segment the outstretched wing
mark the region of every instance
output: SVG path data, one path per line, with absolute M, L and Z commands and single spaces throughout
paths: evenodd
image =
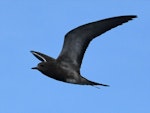
M 31 51 L 32 54 L 38 59 L 43 62 L 47 62 L 55 60 L 53 58 L 42 53 L 34 51 Z
M 91 40 L 105 32 L 115 27 L 131 20 L 137 17 L 134 15 L 131 15 L 127 16 L 121 16 L 109 18 L 102 20 L 86 24 L 78 27 L 72 30 L 66 34 L 63 47 L 61 52 L 57 60 L 64 63 L 67 63 L 72 66 L 76 69 L 79 70 L 81 65 L 82 61 L 85 51 L 89 44 Z

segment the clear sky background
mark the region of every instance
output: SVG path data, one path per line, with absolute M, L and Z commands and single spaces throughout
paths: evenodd
M 0 60 L 1 64 L 0 68 L 0 113 L 150 113 L 150 34 L 150 1 L 146 0 L 128 0 L 122 1 L 118 0 L 114 1 L 106 0 L 76 0 L 72 1 L 66 0 L 61 1 L 55 0 L 0 0 L 0 48 L 1 56 Z M 109 84 L 111 87 L 101 87 L 98 89 L 94 87 L 88 86 L 74 85 L 57 81 L 42 75 L 40 72 L 30 69 L 38 64 L 39 60 L 34 57 L 30 52 L 30 50 L 40 51 L 53 57 L 56 58 L 61 50 L 65 34 L 70 30 L 80 25 L 105 18 L 121 15 L 138 15 L 138 18 L 114 29 L 93 40 L 86 52 L 83 62 L 81 70 L 82 75 L 91 80 L 102 83 Z

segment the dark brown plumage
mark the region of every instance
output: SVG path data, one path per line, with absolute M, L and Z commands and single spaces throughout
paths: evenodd
M 39 63 L 37 67 L 32 68 L 32 69 L 36 69 L 38 70 L 49 77 L 50 77 L 57 80 L 70 83 L 84 85 L 97 85 L 108 86 L 108 85 L 95 82 L 89 80 L 81 76 L 80 71 L 80 69 L 83 57 L 86 49 L 91 41 L 98 36 L 111 29 L 131 20 L 137 17 L 134 15 L 131 15 L 127 16 L 121 16 L 109 18 L 102 20 L 86 24 L 78 27 L 72 30 L 65 35 L 65 38 L 63 47 L 61 52 L 57 59 L 55 59 L 51 57 L 46 55 L 39 52 L 31 51 L 33 55 L 37 58 L 43 62 Z

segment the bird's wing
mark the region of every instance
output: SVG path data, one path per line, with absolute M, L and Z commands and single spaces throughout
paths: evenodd
M 58 61 L 62 62 L 67 63 L 72 66 L 74 66 L 74 68 L 79 70 L 81 65 L 82 61 L 85 51 L 89 44 L 91 40 L 105 32 L 115 27 L 131 20 L 137 16 L 133 15 L 129 15 L 127 16 L 121 16 L 109 18 L 102 20 L 86 24 L 78 27 L 72 30 L 65 35 L 65 38 L 63 47 L 61 52 L 57 59 Z
M 41 61 L 46 62 L 47 62 L 55 60 L 51 57 L 39 52 L 33 51 L 30 52 L 35 56 L 35 57 Z

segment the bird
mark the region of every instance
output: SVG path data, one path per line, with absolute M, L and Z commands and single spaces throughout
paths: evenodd
M 63 46 L 61 51 L 58 57 L 57 58 L 53 58 L 40 52 L 35 51 L 31 51 L 31 52 L 35 57 L 41 61 L 37 66 L 32 68 L 38 70 L 45 75 L 56 80 L 68 83 L 82 85 L 89 85 L 93 86 L 97 85 L 102 86 L 109 86 L 109 85 L 96 82 L 89 80 L 81 75 L 80 70 L 84 54 L 88 46 L 93 39 L 99 36 L 107 31 L 131 20 L 138 17 L 135 15 L 124 15 L 122 16 L 117 16 L 104 19 L 82 25 L 70 31 L 65 35 L 64 40 Z

